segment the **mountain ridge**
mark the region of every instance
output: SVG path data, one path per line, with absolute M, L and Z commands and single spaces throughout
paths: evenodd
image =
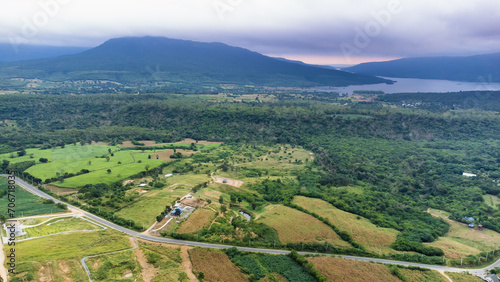
M 129 83 L 140 83 L 146 81 L 164 81 L 190 83 L 225 83 L 262 85 L 271 86 L 338 86 L 360 84 L 385 83 L 385 79 L 370 76 L 353 74 L 346 72 L 282 61 L 239 47 L 234 47 L 218 42 L 207 43 L 158 37 L 125 37 L 111 39 L 96 47 L 75 55 L 67 55 L 54 58 L 0 64 L 1 68 L 0 75 L 11 78 L 23 75 L 54 81 L 92 79 L 103 79 Z
M 489 54 L 457 57 L 451 56 L 406 58 L 382 62 L 374 62 L 364 63 L 351 67 L 342 69 L 354 73 L 387 77 L 409 78 L 432 79 L 440 79 L 457 81 L 478 82 L 500 82 L 500 52 Z

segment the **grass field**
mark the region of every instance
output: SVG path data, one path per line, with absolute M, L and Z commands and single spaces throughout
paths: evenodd
M 427 271 L 412 270 L 404 268 L 399 268 L 399 271 L 402 275 L 404 277 L 409 281 L 420 282 L 447 282 L 448 280 L 442 275 L 439 272 L 431 270 Z
M 94 281 L 114 281 L 118 280 L 123 281 L 136 281 L 137 278 L 141 276 L 141 269 L 139 264 L 136 260 L 133 251 L 126 251 L 118 253 L 88 258 L 86 262 L 90 270 L 91 276 Z
M 39 160 L 41 158 L 46 158 L 50 162 L 54 161 L 67 160 L 76 160 L 92 158 L 103 155 L 108 154 L 108 149 L 115 151 L 119 149 L 119 147 L 110 146 L 102 145 L 89 145 L 81 146 L 78 142 L 76 145 L 70 144 L 67 145 L 63 148 L 60 147 L 48 149 L 26 149 L 26 155 L 19 157 L 16 152 L 4 154 L 0 154 L 0 160 L 5 159 L 13 163 L 21 162 L 26 161 L 36 161 L 36 163 L 40 163 Z M 12 154 L 15 158 L 10 158 Z
M 52 213 L 61 212 L 66 211 L 59 208 L 54 204 L 43 204 L 42 199 L 17 186 L 16 185 L 15 200 L 15 217 L 19 217 Z M 0 190 L 7 190 L 8 186 L 6 178 L 0 177 Z M 4 196 L 0 198 L 0 206 L 7 207 L 9 202 L 8 195 L 4 195 Z M 0 209 L 0 214 L 4 215 L 6 218 L 10 218 L 7 208 Z
M 93 230 L 102 229 L 102 228 L 83 219 L 69 217 L 67 218 L 56 218 L 36 227 L 26 228 L 22 230 L 28 234 L 16 237 L 18 239 L 23 239 L 53 234 L 63 232 L 74 230 Z
M 485 195 L 483 195 L 484 202 L 489 206 L 493 208 L 500 209 L 500 199 L 499 197 L 487 194 Z
M 476 276 L 474 276 L 469 274 L 450 272 L 446 272 L 444 273 L 454 281 L 452 282 L 482 282 L 483 280 Z
M 467 225 L 448 219 L 448 213 L 438 210 L 431 209 L 429 213 L 444 218 L 450 225 L 450 229 L 446 236 L 428 244 L 435 247 L 442 248 L 447 258 L 459 258 L 471 254 L 476 254 L 480 252 L 485 252 L 498 249 L 500 248 L 500 234 L 491 230 L 486 230 L 470 229 Z
M 203 272 L 204 276 L 204 281 L 225 281 L 229 282 L 240 281 L 248 281 L 239 268 L 234 265 L 225 254 L 221 252 L 198 248 L 190 249 L 189 253 L 193 268 L 193 272 L 196 276 L 199 272 Z
M 131 219 L 141 226 L 143 223 L 146 228 L 152 225 L 156 221 L 155 217 L 165 210 L 165 205 L 169 205 L 177 198 L 171 194 L 173 193 L 167 190 L 163 190 L 161 191 L 152 191 L 140 196 L 139 200 L 124 208 L 120 210 L 115 214 L 118 216 L 127 219 Z
M 390 270 L 384 265 L 367 262 L 347 260 L 348 259 L 329 257 L 311 257 L 306 259 L 313 263 L 320 273 L 321 273 L 327 277 L 328 281 L 386 281 L 401 281 L 396 276 L 392 275 Z
M 70 233 L 57 235 L 19 242 L 16 243 L 16 253 L 19 258 L 22 258 L 16 268 L 17 277 L 22 277 L 31 276 L 32 280 L 39 281 L 89 281 L 80 262 L 81 257 L 125 249 L 130 247 L 130 243 L 128 237 L 116 231 L 107 230 L 87 233 Z
M 136 256 L 141 265 L 143 274 L 141 278 L 145 281 L 149 281 L 154 279 L 154 281 L 189 281 L 186 274 L 184 273 L 181 265 L 182 261 L 180 254 L 180 248 L 166 246 L 150 243 L 143 243 L 141 242 L 137 251 Z
M 365 218 L 349 213 L 343 211 L 336 208 L 323 200 L 299 196 L 294 198 L 293 203 L 319 215 L 320 216 L 328 219 L 333 224 L 341 230 L 349 232 L 353 239 L 364 246 L 370 251 L 379 252 L 380 248 L 385 252 L 395 251 L 390 248 L 390 246 L 396 239 L 399 232 L 393 229 L 378 227 Z
M 195 233 L 199 231 L 203 228 L 209 226 L 212 221 L 216 216 L 215 212 L 209 209 L 198 209 L 192 213 L 189 217 L 181 226 L 177 231 L 177 233 Z
M 317 243 L 328 242 L 339 247 L 350 247 L 350 244 L 340 239 L 340 238 L 331 228 L 310 215 L 306 214 L 294 209 L 280 205 L 269 205 L 257 220 L 275 229 L 278 233 L 279 238 L 282 243 L 286 243 L 313 242 Z

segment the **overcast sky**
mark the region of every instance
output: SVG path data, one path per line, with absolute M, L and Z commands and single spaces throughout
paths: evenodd
M 498 0 L 292 0 L 70 0 L 0 0 L 0 42 L 68 46 L 97 46 L 110 38 L 126 36 L 139 36 L 150 35 L 210 42 L 216 41 L 253 50 L 267 55 L 298 59 L 309 63 L 328 64 L 351 64 L 367 61 L 377 61 L 404 57 L 450 55 L 469 55 L 500 52 L 500 4 Z

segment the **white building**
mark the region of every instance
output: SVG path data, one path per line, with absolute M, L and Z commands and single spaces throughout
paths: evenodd
M 464 172 L 463 175 L 463 176 L 470 177 L 476 177 L 477 175 L 476 174 L 468 173 Z

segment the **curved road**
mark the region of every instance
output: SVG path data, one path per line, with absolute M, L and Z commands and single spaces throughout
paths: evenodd
M 32 193 L 43 198 L 50 199 L 57 203 L 62 203 L 68 206 L 69 209 L 77 211 L 87 217 L 99 223 L 108 227 L 138 238 L 151 241 L 173 244 L 194 246 L 212 248 L 223 249 L 232 247 L 232 246 L 217 244 L 181 240 L 158 237 L 143 234 L 118 225 L 94 215 L 75 206 L 70 205 L 55 198 L 32 186 L 16 176 L 16 184 L 22 187 Z M 496 267 L 500 267 L 500 259 L 494 263 L 484 268 L 478 269 L 469 269 L 425 264 L 390 260 L 374 258 L 360 257 L 342 255 L 342 257 L 351 260 L 377 262 L 382 263 L 409 266 L 413 266 L 440 271 L 459 272 L 464 272 L 466 271 L 473 274 L 483 274 L 487 272 L 487 269 L 491 269 Z M 286 254 L 290 252 L 286 250 L 266 249 L 262 248 L 240 247 L 236 246 L 238 250 L 243 251 L 264 253 L 273 254 Z M 298 252 L 301 254 L 322 254 L 320 253 Z M 0 175 L 4 177 L 8 177 L 8 175 Z

